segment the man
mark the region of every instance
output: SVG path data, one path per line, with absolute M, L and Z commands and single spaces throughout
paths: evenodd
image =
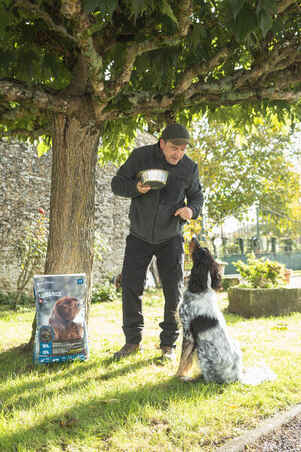
M 198 217 L 203 201 L 197 165 L 185 153 L 186 148 L 190 141 L 190 136 L 186 128 L 179 124 L 171 124 L 165 128 L 158 143 L 134 149 L 132 153 L 113 178 L 111 184 L 113 193 L 117 195 L 131 198 L 131 202 L 129 215 L 130 221 L 130 233 L 127 238 L 122 273 L 122 283 L 123 329 L 125 336 L 125 345 L 114 356 L 115 360 L 139 351 L 144 323 L 142 312 L 142 297 L 147 268 L 153 256 L 156 256 L 157 264 L 165 299 L 164 314 L 164 320 L 160 325 L 162 331 L 160 335 L 160 346 L 162 353 L 162 358 L 173 359 L 175 355 L 174 350 L 179 333 L 176 317 L 177 307 L 182 297 L 184 274 L 184 241 L 182 232 L 185 222 Z M 143 185 L 138 176 L 139 172 L 148 169 L 163 169 L 169 172 L 166 185 L 161 190 L 154 190 L 148 185 Z

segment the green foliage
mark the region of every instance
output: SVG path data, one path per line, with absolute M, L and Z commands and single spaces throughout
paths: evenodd
M 264 38 L 267 34 L 272 27 L 276 17 L 275 15 L 277 11 L 277 4 L 276 0 L 260 0 L 257 2 L 256 9 L 246 0 L 228 0 L 234 21 L 233 26 L 236 38 L 236 39 L 241 41 L 246 39 L 252 32 L 256 34 L 260 30 Z
M 199 129 L 194 134 L 195 138 L 194 149 L 189 151 L 189 155 L 199 163 L 201 181 L 206 189 L 205 197 L 206 207 L 210 221 L 214 224 L 221 224 L 225 218 L 231 215 L 243 220 L 245 212 L 258 200 L 261 206 L 260 212 L 262 223 L 265 218 L 269 224 L 275 224 L 280 228 L 282 224 L 286 223 L 288 229 L 292 229 L 290 222 L 289 205 L 295 198 L 300 189 L 300 183 L 298 175 L 288 159 L 289 153 L 299 154 L 298 146 L 293 146 L 288 128 L 281 125 L 275 116 L 269 121 L 264 121 L 258 117 L 254 122 L 254 126 L 244 133 L 218 124 L 209 125 L 207 121 L 200 122 Z M 268 208 L 285 213 L 287 218 L 269 215 Z
M 234 278 L 235 277 L 231 278 L 223 278 L 222 281 L 222 287 L 224 291 L 226 291 L 230 288 L 239 284 L 239 278 Z
M 241 261 L 237 261 L 234 265 L 237 269 L 246 284 L 245 283 L 244 287 L 256 288 L 271 288 L 276 287 L 283 284 L 285 280 L 284 272 L 285 270 L 284 266 L 277 262 L 262 258 L 256 258 L 253 252 L 247 256 L 247 264 Z
M 51 147 L 51 141 L 50 137 L 41 136 L 38 141 L 37 148 L 38 157 L 40 157 L 48 152 Z
M 116 164 L 120 164 L 121 162 L 125 161 L 129 153 L 133 148 L 137 128 L 142 128 L 141 121 L 135 118 L 128 118 L 124 120 L 107 121 L 103 124 L 101 142 L 99 150 L 99 163 L 102 164 L 113 160 Z
M 84 3 L 84 10 L 89 13 L 96 12 L 100 12 L 106 15 L 107 13 L 110 17 L 111 16 L 118 5 L 118 0 L 86 0 L 82 3 Z
M 11 91 L 0 92 L 0 126 L 2 133 L 20 138 L 51 135 L 53 114 L 80 114 L 83 110 L 79 102 L 76 108 L 67 112 L 66 106 L 75 99 L 100 106 L 104 116 L 97 120 L 97 127 L 104 127 L 103 147 L 101 151 L 105 160 L 123 160 L 118 148 L 129 145 L 123 134 L 133 137 L 133 131 L 147 124 L 147 130 L 159 130 L 169 120 L 185 117 L 187 122 L 206 113 L 209 117 L 224 122 L 233 119 L 243 128 L 259 114 L 266 115 L 269 108 L 281 115 L 285 110 L 292 116 L 300 117 L 301 107 L 289 97 L 298 90 L 298 81 L 294 75 L 298 70 L 299 59 L 297 49 L 300 44 L 300 17 L 297 4 L 292 3 L 279 14 L 277 0 L 259 0 L 255 2 L 244 0 L 222 0 L 214 3 L 203 0 L 192 0 L 189 8 L 183 3 L 172 0 L 157 1 L 153 0 L 84 0 L 77 2 L 66 2 L 59 8 L 56 2 L 15 2 L 8 0 L 0 4 L 0 79 L 14 82 L 19 89 L 12 104 Z M 273 54 L 277 49 L 279 55 L 287 51 L 290 57 L 281 58 L 281 71 L 273 66 Z M 191 71 L 195 74 L 185 89 L 176 90 Z M 286 89 L 290 96 L 275 95 L 285 84 L 285 71 L 289 74 Z M 55 94 L 54 102 L 47 102 L 43 94 Z M 94 120 L 92 107 L 86 119 L 90 125 Z M 229 53 L 214 63 L 215 58 L 227 48 Z M 94 86 L 103 86 L 102 94 L 94 92 Z M 263 86 L 269 92 L 260 98 Z M 246 83 L 239 87 L 240 78 L 246 78 Z M 257 73 L 256 77 L 248 77 L 252 69 Z M 80 66 L 84 58 L 86 67 Z M 30 90 L 24 95 L 23 89 Z M 124 73 L 126 67 L 130 73 Z M 279 75 L 281 83 L 277 83 Z
M 13 292 L 6 293 L 1 291 L 0 292 L 0 305 L 8 305 L 15 309 L 17 307 L 24 306 L 29 307 L 33 307 L 35 303 L 33 296 L 30 296 L 25 293 Z M 16 304 L 16 300 L 18 300 L 18 303 L 16 307 Z
M 108 281 L 106 281 L 103 283 L 95 284 L 92 289 L 92 292 L 91 303 L 95 303 L 110 302 L 114 301 L 118 298 L 118 294 L 116 289 L 115 286 Z
M 25 227 L 24 232 L 21 237 L 18 238 L 16 244 L 16 256 L 18 264 L 19 272 L 16 284 L 17 294 L 15 301 L 15 307 L 19 304 L 24 292 L 35 273 L 39 273 L 43 272 L 43 265 L 46 257 L 48 234 L 48 219 L 43 209 L 40 208 L 38 214 L 32 223 Z

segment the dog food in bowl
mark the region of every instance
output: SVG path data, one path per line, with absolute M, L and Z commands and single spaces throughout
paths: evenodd
M 139 172 L 138 176 L 141 181 L 143 185 L 147 185 L 151 186 L 152 189 L 161 189 L 166 184 L 168 176 L 168 171 L 160 169 L 147 169 L 149 170 L 144 170 Z

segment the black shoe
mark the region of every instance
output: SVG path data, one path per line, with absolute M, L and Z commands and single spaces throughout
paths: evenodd
M 113 355 L 114 360 L 119 360 L 122 358 L 129 356 L 129 355 L 137 353 L 141 348 L 139 344 L 125 344 L 120 350 Z

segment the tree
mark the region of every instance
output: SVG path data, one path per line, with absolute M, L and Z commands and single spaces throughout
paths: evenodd
M 294 200 L 300 188 L 299 176 L 295 171 L 291 162 L 292 156 L 300 154 L 300 149 L 292 147 L 291 138 L 286 127 L 280 124 L 274 116 L 273 124 L 267 124 L 259 119 L 255 120 L 253 126 L 248 133 L 238 133 L 221 124 L 208 125 L 206 121 L 202 122 L 197 133 L 193 149 L 190 154 L 194 160 L 199 162 L 200 174 L 205 190 L 205 208 L 209 222 L 215 225 L 221 225 L 227 217 L 233 216 L 239 219 L 245 218 L 247 210 L 257 202 L 261 204 L 260 215 L 269 214 L 267 209 L 284 212 L 289 219 L 290 211 L 290 205 Z M 278 224 L 281 216 L 274 216 L 268 220 Z
M 103 159 L 119 160 L 138 128 L 159 132 L 166 123 L 176 119 L 188 124 L 195 116 L 205 113 L 223 120 L 231 115 L 244 123 L 260 112 L 265 114 L 277 110 L 281 115 L 286 109 L 293 117 L 300 113 L 298 102 L 301 96 L 300 71 L 301 62 L 300 43 L 301 17 L 297 0 L 111 0 L 1 0 L 0 12 L 0 126 L 2 134 L 22 139 L 43 137 L 52 141 L 53 157 L 49 239 L 45 270 L 47 273 L 86 272 L 89 284 L 93 259 L 95 168 L 100 137 Z
M 283 242 L 288 241 L 292 243 L 292 249 L 297 246 L 301 236 L 301 222 L 300 189 L 301 185 L 300 182 L 295 184 L 295 191 L 294 195 L 288 204 L 287 204 L 285 209 L 277 210 L 262 204 L 260 212 L 261 216 L 260 220 L 262 233 L 266 235 L 280 238 Z

